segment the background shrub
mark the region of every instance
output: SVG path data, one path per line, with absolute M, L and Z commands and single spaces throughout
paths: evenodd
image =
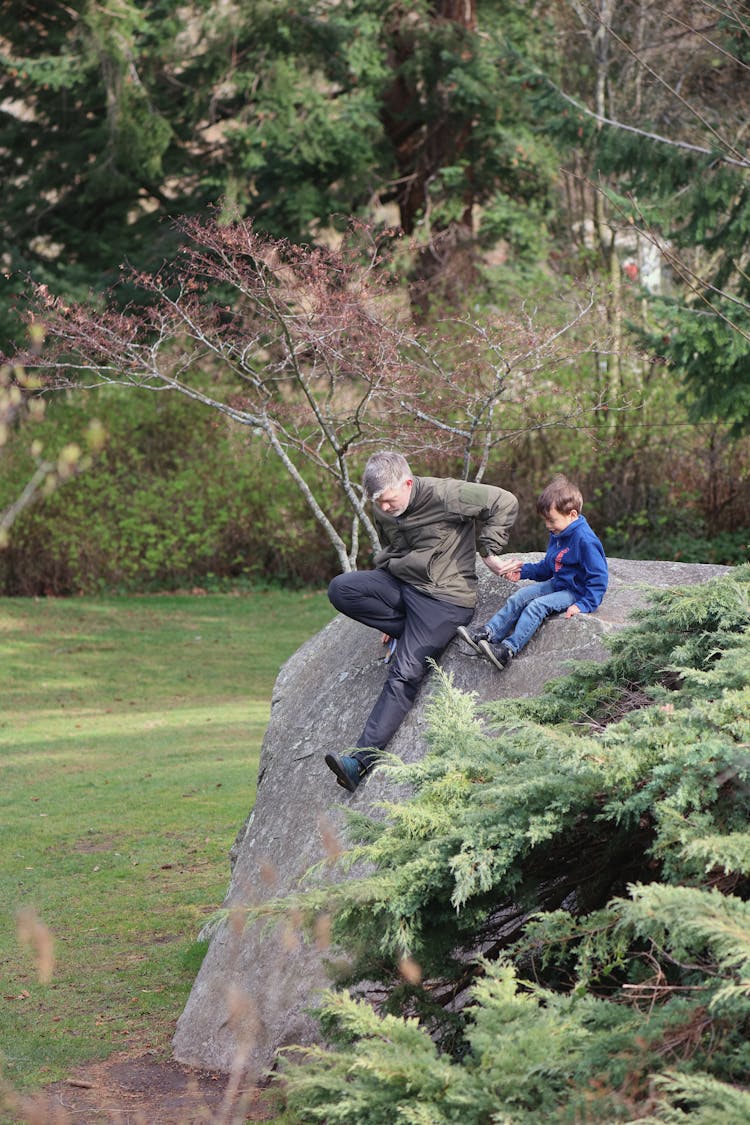
M 5 595 L 62 595 L 116 591 L 152 591 L 199 585 L 216 589 L 226 584 L 272 582 L 321 585 L 329 576 L 333 562 L 328 543 L 311 520 L 297 490 L 275 459 L 268 457 L 250 435 L 178 395 L 140 396 L 111 388 L 54 404 L 36 432 L 42 442 L 54 436 L 55 445 L 78 439 L 92 415 L 102 420 L 108 435 L 106 447 L 93 468 L 28 510 L 15 525 L 11 545 L 0 557 L 0 588 Z M 5 457 L 0 503 L 9 502 L 32 472 L 31 456 L 19 448 Z

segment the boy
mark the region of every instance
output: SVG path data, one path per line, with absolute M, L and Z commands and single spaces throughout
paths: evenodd
M 544 559 L 538 563 L 524 563 L 514 558 L 500 564 L 502 575 L 512 581 L 532 578 L 533 584 L 522 588 L 510 596 L 500 610 L 482 627 L 470 633 L 465 627 L 459 627 L 456 634 L 501 671 L 528 642 L 548 615 L 564 612 L 566 618 L 595 611 L 600 604 L 608 585 L 608 568 L 603 546 L 582 514 L 583 499 L 579 490 L 564 475 L 557 475 L 541 494 L 536 506 L 551 536 Z

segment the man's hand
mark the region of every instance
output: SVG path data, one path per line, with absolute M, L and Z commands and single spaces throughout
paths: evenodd
M 488 555 L 483 558 L 484 563 L 496 576 L 506 578 L 511 581 L 519 581 L 522 562 L 517 559 L 507 559 L 492 555 Z

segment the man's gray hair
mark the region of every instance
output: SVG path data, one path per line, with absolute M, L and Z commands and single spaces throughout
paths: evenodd
M 363 476 L 363 490 L 366 498 L 371 500 L 377 499 L 384 490 L 398 488 L 408 479 L 412 477 L 410 466 L 404 457 L 399 453 L 392 451 L 382 451 L 374 454 L 368 459 Z

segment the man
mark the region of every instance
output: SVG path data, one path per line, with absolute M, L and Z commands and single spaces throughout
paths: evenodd
M 374 518 L 383 547 L 375 557 L 375 570 L 340 574 L 332 580 L 327 595 L 337 610 L 397 641 L 385 683 L 352 754 L 327 753 L 324 759 L 342 787 L 353 793 L 412 707 L 429 659 L 438 657 L 461 626 L 466 626 L 473 616 L 476 599 L 476 551 L 493 573 L 500 575 L 503 568 L 498 555 L 505 546 L 519 509 L 516 496 L 498 487 L 456 480 L 414 476 L 403 455 L 385 450 L 370 457 L 363 473 L 363 495 L 374 503 Z

